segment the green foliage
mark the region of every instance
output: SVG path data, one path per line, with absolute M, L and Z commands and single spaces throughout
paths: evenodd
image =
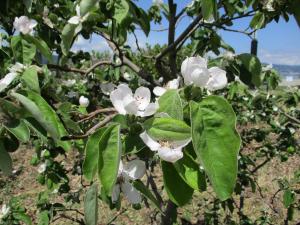
M 209 96 L 199 103 L 191 102 L 190 107 L 191 114 L 192 138 L 195 151 L 208 176 L 217 195 L 222 200 L 227 200 L 231 195 L 235 186 L 237 175 L 237 158 L 241 143 L 240 138 L 236 130 L 236 117 L 234 111 L 225 99 L 215 96 Z
M 161 112 L 166 113 L 171 117 L 175 119 L 182 120 L 183 118 L 183 106 L 182 101 L 179 95 L 178 90 L 168 90 L 164 95 L 159 98 L 159 107 L 158 112 Z
M 99 144 L 99 152 L 100 150 L 98 165 L 98 169 L 99 179 L 104 190 L 107 195 L 111 197 L 112 189 L 116 182 L 122 150 L 121 148 L 120 131 L 120 125 L 112 125 L 107 128 L 101 137 Z
M 0 140 L 0 168 L 3 173 L 8 176 L 12 174 L 12 160 L 10 156 L 6 150 L 4 146 L 4 144 L 2 140 Z
M 98 186 L 95 182 L 88 190 L 86 193 L 84 204 L 85 218 L 85 223 L 88 225 L 97 225 L 98 223 Z
M 164 186 L 170 200 L 179 206 L 182 206 L 186 204 L 191 200 L 193 193 L 193 189 L 184 182 L 184 181 L 177 172 L 173 164 L 171 163 L 166 162 L 162 161 L 161 163 L 163 175 Z

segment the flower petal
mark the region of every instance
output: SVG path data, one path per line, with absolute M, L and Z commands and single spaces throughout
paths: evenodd
M 171 144 L 174 149 L 181 148 L 185 147 L 186 146 L 191 142 L 191 138 L 184 140 L 172 141 Z
M 134 115 L 138 115 L 138 104 L 132 97 L 130 98 L 125 98 L 124 101 L 124 107 L 126 111 L 127 114 Z
M 178 89 L 179 87 L 180 82 L 180 78 L 176 78 L 178 79 L 174 79 L 168 82 L 166 86 L 167 89 Z
M 126 177 L 127 175 L 129 179 L 134 180 L 142 178 L 146 172 L 146 169 L 145 162 L 141 160 L 135 159 L 137 160 L 133 160 L 127 163 L 124 167 L 123 173 L 124 173 Z
M 153 151 L 157 151 L 161 146 L 161 145 L 150 137 L 146 132 L 145 130 L 144 132 L 139 135 L 140 137 L 147 146 Z
M 159 107 L 158 103 L 157 102 L 155 103 L 150 103 L 142 113 L 138 113 L 139 116 L 144 117 L 150 116 L 154 114 L 155 114 L 155 113 Z
M 117 202 L 119 198 L 120 192 L 120 186 L 121 185 L 117 184 L 113 187 L 111 199 L 113 203 Z
M 199 87 L 205 87 L 205 86 L 207 83 L 210 77 L 209 76 L 209 72 L 207 68 L 202 67 L 200 68 L 201 67 L 194 69 L 191 75 L 191 79 L 194 84 Z
M 76 16 L 71 17 L 68 21 L 68 23 L 76 25 L 80 23 L 80 17 Z
M 182 149 L 171 149 L 166 147 L 162 147 L 158 149 L 158 154 L 162 160 L 167 161 L 173 163 L 182 158 L 183 156 L 183 154 Z
M 124 194 L 130 203 L 135 204 L 137 204 L 141 202 L 141 196 L 139 192 L 127 181 L 126 181 L 122 183 L 121 184 L 121 189 Z
M 153 91 L 154 94 L 159 97 L 163 95 L 166 91 L 166 89 L 162 87 L 157 86 L 157 87 L 154 88 Z
M 145 110 L 145 108 L 149 105 L 151 98 L 151 93 L 149 89 L 145 87 L 139 87 L 135 92 L 134 97 L 136 100 L 138 104 L 138 109 L 141 110 Z
M 110 99 L 114 107 L 118 112 L 119 114 L 126 115 L 126 112 L 123 101 L 124 96 L 121 90 L 119 89 L 115 89 L 117 90 L 112 91 L 110 97 Z
M 207 83 L 207 89 L 210 90 L 216 90 L 220 89 L 225 88 L 228 82 L 226 74 L 226 71 L 223 70 L 217 67 L 213 67 L 209 69 L 210 75 L 211 76 L 208 82 Z

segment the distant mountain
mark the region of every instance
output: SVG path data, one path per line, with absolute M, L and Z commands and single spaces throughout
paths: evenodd
M 273 68 L 277 70 L 283 78 L 283 79 L 288 80 L 295 80 L 300 79 L 300 65 L 281 65 L 275 64 L 274 63 Z

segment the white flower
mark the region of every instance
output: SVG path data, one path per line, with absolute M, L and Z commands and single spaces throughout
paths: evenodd
M 45 172 L 47 167 L 46 163 L 44 163 L 40 165 L 38 169 L 38 173 L 44 173 Z
M 123 115 L 130 114 L 143 117 L 149 116 L 153 115 L 156 111 L 158 107 L 157 103 L 150 103 L 151 98 L 151 94 L 149 89 L 144 87 L 139 87 L 136 91 L 134 95 L 133 95 L 132 91 L 128 86 L 127 84 L 122 84 L 117 87 L 117 89 L 111 92 L 110 99 L 113 105 L 118 112 Z
M 234 53 L 230 51 L 226 51 L 223 55 L 223 57 L 229 60 L 233 60 L 235 56 L 235 54 Z
M 128 81 L 130 81 L 134 79 L 134 76 L 133 75 L 128 73 L 129 72 L 125 72 L 123 75 L 124 79 Z
M 181 67 L 181 72 L 184 78 L 185 85 L 189 85 L 193 84 L 199 87 L 203 87 L 206 88 L 211 91 L 220 89 L 224 88 L 227 84 L 227 82 L 226 71 L 223 70 L 217 67 L 213 67 L 209 69 L 207 67 L 207 63 L 206 59 L 203 58 L 199 56 L 197 57 L 190 57 L 184 60 Z
M 160 6 L 164 4 L 163 0 L 153 0 L 153 5 Z
M 162 83 L 164 80 L 163 76 L 162 78 L 161 76 L 158 80 L 158 82 Z
M 68 21 L 68 23 L 76 25 L 78 25 L 85 21 L 89 15 L 89 13 L 85 14 L 87 15 L 81 16 L 80 11 L 80 6 L 78 5 L 77 4 L 75 9 L 76 11 L 76 16 L 71 17 Z
M 153 93 L 157 96 L 162 96 L 167 90 L 172 89 L 178 89 L 179 87 L 180 82 L 180 78 L 176 78 L 178 79 L 174 79 L 168 82 L 165 87 L 160 87 L 158 86 L 153 89 Z
M 6 216 L 7 216 L 7 215 L 10 211 L 10 207 L 5 204 L 3 204 L 0 212 L 0 223 L 2 219 Z
M 0 80 L 0 92 L 1 92 L 7 88 L 13 81 L 25 68 L 25 66 L 24 65 L 20 63 L 16 63 L 16 64 L 12 66 L 9 70 L 9 72 L 4 78 Z
M 118 56 L 115 60 L 116 65 L 118 65 L 118 66 L 122 64 L 122 62 L 120 58 Z
M 112 91 L 116 88 L 116 85 L 112 83 L 101 83 L 100 86 L 100 88 L 103 93 L 103 94 L 108 95 L 110 95 Z
M 182 148 L 186 146 L 191 140 L 190 138 L 185 140 L 168 141 L 156 140 L 149 136 L 145 130 L 144 132 L 140 134 L 140 136 L 144 143 L 153 151 L 157 151 L 157 153 L 163 160 L 174 163 L 175 162 L 183 157 L 183 155 Z
M 26 16 L 22 16 L 20 17 L 15 17 L 15 19 L 13 25 L 15 29 L 19 32 L 23 33 L 24 34 L 32 34 L 33 30 L 33 29 L 37 24 L 36 20 L 30 19 Z
M 75 83 L 76 85 L 76 80 L 74 79 L 69 79 L 67 80 L 65 82 L 65 80 L 62 82 L 64 86 L 65 85 L 66 87 L 70 87 L 74 85 Z
M 123 165 L 122 161 L 120 161 L 117 182 L 113 188 L 112 197 L 112 202 L 116 202 L 119 198 L 119 197 L 121 190 L 131 204 L 137 204 L 141 202 L 141 197 L 140 193 L 136 190 L 130 182 L 139 179 L 143 177 L 146 172 L 146 168 L 144 162 L 140 160 L 133 160 L 124 165 Z
M 89 99 L 83 96 L 82 95 L 79 99 L 79 103 L 81 107 L 86 107 L 84 108 L 88 107 L 90 102 Z
M 57 3 L 55 4 L 54 5 L 55 8 L 59 8 L 59 4 Z

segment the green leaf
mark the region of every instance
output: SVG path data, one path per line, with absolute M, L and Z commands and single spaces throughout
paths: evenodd
M 6 124 L 5 127 L 9 132 L 13 134 L 16 138 L 22 142 L 26 142 L 29 141 L 30 137 L 30 131 L 28 127 L 24 121 L 22 120 L 13 120 L 8 123 L 10 124 Z
M 23 222 L 28 225 L 31 225 L 32 223 L 30 216 L 29 216 L 22 212 L 16 212 L 18 213 L 14 213 L 13 216 L 14 218 L 18 220 Z
M 129 5 L 127 1 L 128 0 L 118 0 L 120 1 L 116 1 L 114 5 L 114 13 L 113 17 L 117 22 L 118 24 L 122 24 L 124 20 L 125 20 L 129 13 Z
M 48 211 L 44 210 L 45 211 L 40 212 L 38 216 L 38 225 L 48 225 L 50 222 L 48 214 Z
M 140 26 L 144 32 L 146 36 L 148 36 L 150 31 L 150 22 L 149 18 L 147 14 L 142 8 L 138 7 L 132 2 L 131 1 L 129 2 L 130 6 L 130 11 L 131 11 L 134 22 L 140 25 Z
M 212 16 L 215 18 L 216 18 L 217 10 L 217 4 L 216 0 L 202 0 L 202 5 L 201 3 L 202 9 L 202 13 L 203 17 L 205 20 L 209 20 Z
M 39 38 L 31 36 L 32 35 L 24 35 L 23 38 L 29 43 L 31 43 L 35 45 L 36 47 L 49 62 L 52 62 L 52 54 L 46 42 L 43 40 Z
M 71 24 L 67 23 L 64 27 L 62 31 L 61 38 L 62 39 L 61 44 L 61 48 L 64 55 L 68 55 L 70 49 L 72 45 L 73 41 L 74 38 L 77 33 L 76 34 L 76 29 L 78 26 L 79 25 Z
M 195 190 L 199 190 L 204 191 L 206 188 L 206 180 L 204 171 L 200 171 L 200 168 L 198 164 L 194 161 L 190 155 L 188 155 L 184 150 L 184 157 L 173 164 L 176 170 L 180 176 L 189 186 Z
M 158 112 L 164 112 L 168 114 L 171 117 L 175 119 L 182 120 L 183 118 L 183 108 L 181 99 L 179 95 L 178 90 L 168 90 L 167 92 L 162 95 L 159 99 L 159 107 Z
M 254 16 L 251 22 L 250 23 L 250 27 L 253 29 L 259 29 L 263 27 L 264 26 L 265 18 L 264 13 L 260 12 L 257 12 Z
M 166 191 L 171 201 L 175 203 L 176 205 L 181 206 L 182 206 L 189 202 L 192 197 L 193 193 L 193 189 L 186 184 L 178 174 L 173 164 L 163 161 L 161 161 L 162 168 L 163 174 L 164 188 Z
M 40 124 L 51 136 L 56 142 L 59 146 L 63 147 L 66 151 L 70 149 L 71 147 L 70 143 L 65 141 L 59 141 L 62 137 L 67 135 L 67 133 L 64 127 L 61 123 L 56 113 L 40 95 L 32 91 L 27 91 L 26 96 L 16 93 L 14 93 L 10 94 L 22 103 L 22 104 L 32 115 Z
M 249 85 L 253 84 L 253 85 L 257 86 L 257 87 L 261 85 L 261 74 L 262 68 L 261 64 L 259 60 L 256 56 L 249 54 L 245 53 L 240 55 L 239 54 L 238 58 L 241 62 L 240 71 L 240 79 L 245 83 Z
M 15 61 L 25 64 L 31 64 L 33 58 L 34 58 L 36 53 L 36 49 L 35 45 L 29 43 L 23 39 L 22 38 L 21 36 L 13 36 L 11 39 L 11 46 L 13 53 L 13 54 Z
M 295 20 L 296 20 L 299 27 L 300 29 L 300 6 L 299 8 L 300 4 L 300 0 L 296 0 L 292 1 L 291 9 L 292 7 L 292 13 L 294 14 Z
M 100 146 L 99 145 L 100 140 L 106 129 L 107 128 L 102 128 L 100 129 L 90 136 L 86 144 L 85 151 L 85 158 L 83 164 L 83 173 L 86 179 L 90 181 L 92 181 L 98 170 L 99 149 Z
M 154 118 L 147 120 L 144 124 L 144 126 L 148 134 L 155 139 L 160 140 L 185 140 L 190 138 L 191 136 L 191 132 L 190 128 L 185 122 L 171 118 Z
M 80 15 L 83 16 L 90 12 L 97 3 L 98 2 L 100 1 L 98 0 L 81 0 L 80 5 Z
M 294 203 L 295 199 L 295 194 L 290 190 L 285 190 L 284 194 L 283 195 L 283 202 L 285 207 L 288 208 Z
M 132 183 L 134 187 L 148 199 L 149 199 L 160 212 L 163 213 L 161 209 L 160 204 L 159 202 L 148 188 L 144 185 L 142 181 L 138 180 L 136 180 Z
M 97 183 L 95 183 L 87 190 L 84 202 L 84 209 L 85 215 L 84 213 L 85 220 L 85 224 L 88 225 L 97 225 L 98 219 L 98 187 Z
M 99 179 L 105 192 L 109 196 L 111 196 L 112 190 L 116 182 L 122 150 L 121 148 L 120 125 L 112 125 L 107 128 L 103 135 L 101 137 L 99 144 L 99 149 L 100 151 L 98 165 L 98 171 Z
M 31 66 L 32 67 L 28 67 L 23 73 L 21 78 L 29 89 L 38 93 L 40 93 L 40 91 L 38 75 L 37 71 L 35 67 Z
M 234 189 L 237 177 L 238 161 L 238 154 L 241 142 L 239 135 L 236 130 L 236 116 L 231 106 L 224 98 L 216 96 L 209 96 L 199 103 L 191 102 L 190 105 L 190 113 L 192 132 L 192 140 L 195 151 L 219 199 L 224 200 L 228 199 L 231 195 Z
M 12 174 L 12 160 L 9 154 L 5 149 L 2 140 L 0 140 L 0 169 L 4 174 L 8 176 Z

